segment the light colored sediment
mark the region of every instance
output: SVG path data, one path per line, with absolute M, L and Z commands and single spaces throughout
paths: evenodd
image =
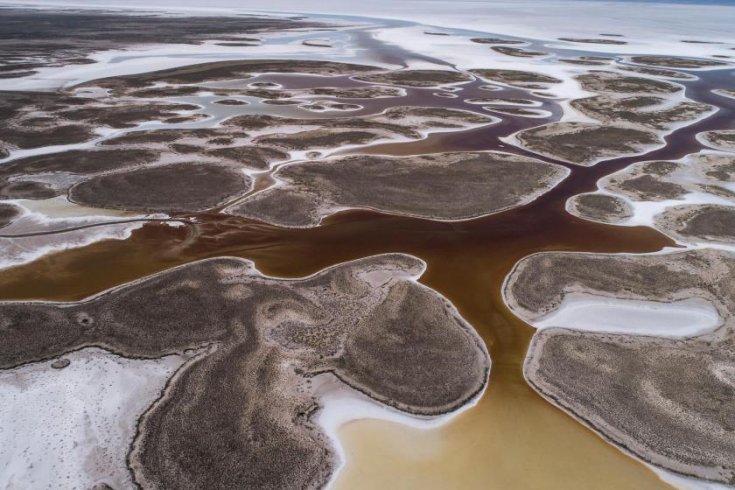
M 393 424 L 399 424 L 403 427 L 425 431 L 439 429 L 455 419 L 461 414 L 476 406 L 482 397 L 484 391 L 455 411 L 430 418 L 422 417 L 386 408 L 362 393 L 343 384 L 333 377 L 327 375 L 315 378 L 315 390 L 323 407 L 317 417 L 317 421 L 329 437 L 337 452 L 339 464 L 325 488 L 334 488 L 335 483 L 339 481 L 340 473 L 348 461 L 349 456 L 345 451 L 340 432 L 346 425 L 356 421 L 389 422 Z
M 182 266 L 108 291 L 78 303 L 0 303 L 4 343 L 0 351 L 0 366 L 6 369 L 61 356 L 90 345 L 102 346 L 127 357 L 153 358 L 208 346 L 208 350 L 174 377 L 164 396 L 144 415 L 128 460 L 136 483 L 144 487 L 183 488 L 243 487 L 314 488 L 324 485 L 336 467 L 336 455 L 326 435 L 314 421 L 320 407 L 316 378 L 331 375 L 375 400 L 394 409 L 426 417 L 449 413 L 475 398 L 486 385 L 490 359 L 479 337 L 444 298 L 416 282 L 426 265 L 416 258 L 398 254 L 377 256 L 342 264 L 300 280 L 283 280 L 263 276 L 247 261 L 231 258 L 210 259 Z
M 462 220 L 489 214 L 521 205 L 534 199 L 559 182 L 569 173 L 566 169 L 536 160 L 497 152 L 472 153 L 464 152 L 402 157 L 360 155 L 283 167 L 274 174 L 280 185 L 253 195 L 226 210 L 231 213 L 245 216 L 284 226 L 317 226 L 325 216 L 346 208 L 365 208 L 395 214 L 442 220 Z
M 548 52 L 536 51 L 526 49 L 507 46 L 493 46 L 491 49 L 496 52 L 510 56 L 524 58 L 531 58 L 544 56 L 548 56 L 550 54 Z
M 126 359 L 97 348 L 92 347 L 69 353 L 61 360 L 39 362 L 0 372 L 0 418 L 4 421 L 0 433 L 0 485 L 4 488 L 54 488 L 61 484 L 69 488 L 88 488 L 105 483 L 112 488 L 131 488 L 133 484 L 126 462 L 126 457 L 136 433 L 138 419 L 159 396 L 167 381 L 186 360 L 187 356 L 174 355 L 148 360 Z
M 634 164 L 601 180 L 599 185 L 607 190 L 624 196 L 635 201 L 658 201 L 670 199 L 680 199 L 691 193 L 709 193 L 724 200 L 735 199 L 731 188 L 732 178 L 735 174 L 735 157 L 727 154 L 709 151 L 702 151 L 685 157 L 677 161 L 647 161 Z
M 58 197 L 42 200 L 13 200 L 2 204 L 14 207 L 18 212 L 9 223 L 0 230 L 0 269 L 6 268 L 32 261 L 47 254 L 88 245 L 93 242 L 108 239 L 127 239 L 131 232 L 141 227 L 149 220 L 159 221 L 166 219 L 165 215 L 138 214 L 111 210 L 102 210 L 80 206 L 69 202 L 65 197 Z M 182 224 L 172 222 L 164 221 L 170 224 Z
M 664 482 L 679 490 L 730 490 L 734 487 L 730 485 L 701 480 L 696 478 L 684 476 L 673 472 L 664 470 L 649 464 L 647 466 Z
M 83 12 L 67 10 L 60 6 L 56 8 L 3 8 L 3 24 L 0 28 L 3 52 L 10 53 L 2 68 L 2 78 L 9 81 L 17 81 L 16 86 L 26 85 L 49 88 L 43 81 L 58 76 L 63 72 L 67 73 L 66 80 L 76 80 L 72 73 L 99 70 L 100 54 L 117 50 L 135 59 L 134 51 L 153 51 L 174 43 L 177 49 L 190 55 L 194 52 L 206 53 L 228 51 L 224 49 L 213 50 L 213 46 L 251 46 L 259 42 L 259 38 L 247 37 L 242 34 L 269 33 L 299 28 L 318 28 L 324 25 L 302 19 L 298 20 L 281 17 L 223 15 L 181 16 L 148 15 L 142 12 L 112 12 L 101 9 Z M 19 36 L 16 25 L 32 25 L 32 29 Z M 161 60 L 148 60 L 147 67 L 156 66 Z M 128 60 L 113 60 L 112 65 L 125 64 Z M 108 66 L 108 70 L 114 71 L 116 67 Z
M 563 298 L 558 308 L 545 316 L 533 322 L 533 326 L 538 329 L 558 327 L 591 332 L 623 333 L 637 335 L 651 335 L 664 337 L 683 338 L 710 332 L 721 325 L 721 318 L 716 309 L 709 302 L 696 298 L 692 298 L 664 303 L 664 302 L 621 299 L 585 293 L 567 293 Z
M 731 279 L 735 269 L 735 255 L 727 252 L 704 250 L 663 255 L 634 256 L 558 253 L 539 253 L 520 260 L 506 281 L 503 294 L 511 310 L 532 325 L 544 318 L 564 316 L 561 306 L 569 295 L 593 295 L 617 300 L 655 302 L 670 315 L 685 301 L 707 302 L 717 311 L 721 326 L 712 332 L 681 340 L 644 336 L 652 333 L 651 321 L 646 315 L 634 314 L 625 330 L 630 331 L 640 324 L 641 334 L 596 333 L 552 327 L 550 323 L 535 334 L 523 370 L 530 384 L 549 400 L 568 411 L 622 449 L 652 464 L 677 473 L 728 484 L 735 484 L 735 440 L 731 436 L 734 415 L 730 401 L 733 395 L 732 375 L 735 371 L 735 290 Z M 701 309 L 695 314 L 700 321 L 712 313 Z
M 93 228 L 81 229 L 60 233 L 44 235 L 21 237 L 0 237 L 0 270 L 10 267 L 31 262 L 47 255 L 65 250 L 83 247 L 102 240 L 124 240 L 130 237 L 131 233 L 144 225 L 144 221 L 136 221 L 116 224 L 107 224 Z

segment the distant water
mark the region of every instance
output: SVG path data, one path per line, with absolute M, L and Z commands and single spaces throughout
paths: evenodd
M 617 2 L 640 3 L 654 3 L 669 4 L 692 5 L 710 5 L 731 6 L 735 6 L 735 0 L 616 0 Z M 594 1 L 608 1 L 606 0 L 591 0 Z M 577 0 L 568 0 L 572 2 Z

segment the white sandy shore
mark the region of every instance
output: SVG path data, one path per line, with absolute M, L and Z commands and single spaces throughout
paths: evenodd
M 694 478 L 684 476 L 644 463 L 663 481 L 680 490 L 732 490 L 735 486 L 727 485 L 715 482 L 711 482 Z
M 697 335 L 713 331 L 722 324 L 722 320 L 716 308 L 706 300 L 694 298 L 671 302 L 645 301 L 613 298 L 584 293 L 571 293 L 566 295 L 557 309 L 532 323 L 535 328 L 540 329 L 552 327 L 560 327 L 595 332 L 606 332 L 681 338 Z
M 165 214 L 150 214 L 144 215 L 120 211 L 83 207 L 70 202 L 64 197 L 60 196 L 55 198 L 43 200 L 14 200 L 2 201 L 18 206 L 22 214 L 11 223 L 0 230 L 0 270 L 30 262 L 48 254 L 68 249 L 86 246 L 98 241 L 110 239 L 127 239 L 133 231 L 141 227 L 149 220 L 159 221 L 169 219 Z M 174 226 L 180 225 L 180 222 L 165 222 Z M 89 225 L 95 225 L 89 228 L 73 229 Z M 126 220 L 136 220 L 128 223 L 118 223 Z M 38 234 L 34 236 L 21 236 L 20 235 Z M 41 235 L 50 232 L 57 233 Z
M 110 209 L 92 208 L 72 203 L 63 196 L 58 196 L 53 198 L 41 200 L 30 200 L 26 199 L 6 200 L 1 202 L 12 204 L 20 208 L 22 214 L 10 224 L 3 228 L 0 234 L 8 235 L 41 232 L 62 229 L 90 224 L 131 219 L 156 218 L 165 218 L 167 215 L 147 215 Z
M 0 270 L 11 267 L 31 262 L 52 253 L 70 249 L 83 247 L 102 240 L 124 240 L 130 237 L 133 231 L 143 226 L 145 222 L 130 222 L 124 223 L 108 224 L 92 228 L 81 229 L 48 235 L 33 236 L 18 238 L 0 238 Z
M 339 433 L 340 428 L 353 421 L 364 419 L 374 419 L 404 425 L 416 429 L 428 430 L 437 428 L 447 424 L 465 411 L 475 406 L 482 397 L 487 386 L 471 400 L 453 412 L 435 417 L 422 417 L 404 413 L 380 404 L 337 380 L 333 375 L 327 374 L 315 379 L 316 389 L 323 407 L 318 414 L 317 422 L 329 437 L 336 450 L 339 464 L 325 488 L 333 488 L 349 458 L 340 440 Z
M 0 447 L 0 488 L 75 488 L 86 489 L 98 483 L 106 483 L 115 488 L 132 488 L 132 484 L 126 464 L 126 455 L 135 433 L 138 419 L 160 394 L 166 382 L 185 361 L 184 357 L 174 355 L 152 360 L 129 360 L 97 348 L 88 348 L 62 356 L 72 362 L 68 367 L 59 370 L 49 367 L 53 361 L 33 363 L 15 369 L 0 371 Z
M 633 209 L 633 216 L 630 218 L 620 223 L 620 225 L 637 226 L 645 226 L 654 227 L 654 220 L 656 216 L 664 212 L 669 208 L 682 205 L 692 205 L 711 204 L 727 206 L 733 206 L 733 201 L 716 195 L 702 192 L 691 192 L 684 195 L 682 199 L 670 199 L 658 201 L 635 201 L 616 194 L 611 194 L 627 201 Z

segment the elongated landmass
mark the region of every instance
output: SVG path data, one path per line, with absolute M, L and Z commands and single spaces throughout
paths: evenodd
M 471 77 L 464 73 L 456 71 L 442 70 L 399 70 L 394 71 L 363 75 L 356 77 L 359 80 L 370 82 L 413 87 L 436 87 L 448 84 L 453 84 L 470 81 Z
M 206 352 L 171 380 L 163 397 L 143 415 L 128 461 L 136 483 L 143 488 L 319 488 L 327 482 L 338 463 L 332 444 L 314 421 L 321 404 L 311 381 L 318 376 L 332 376 L 385 405 L 419 416 L 432 416 L 451 412 L 480 394 L 488 379 L 490 359 L 481 339 L 444 298 L 415 281 L 426 265 L 412 256 L 396 254 L 376 256 L 336 266 L 304 279 L 284 280 L 262 276 L 248 261 L 232 258 L 209 259 L 183 266 L 108 291 L 79 303 L 0 303 L 1 369 L 9 369 L 96 345 L 128 358 L 152 358 L 206 348 Z
M 547 124 L 522 131 L 515 135 L 515 139 L 524 147 L 538 154 L 583 166 L 591 166 L 605 159 L 638 154 L 654 146 L 663 144 L 663 140 L 655 132 L 624 126 L 618 126 L 576 122 L 557 122 Z
M 680 340 L 639 335 L 596 333 L 555 328 L 543 328 L 534 335 L 524 367 L 525 376 L 535 390 L 591 427 L 620 448 L 654 465 L 682 474 L 729 484 L 735 483 L 735 405 L 731 404 L 735 393 L 732 377 L 735 372 L 735 289 L 732 278 L 735 273 L 735 254 L 721 251 L 704 250 L 665 255 L 635 256 L 564 253 L 540 253 L 525 258 L 518 263 L 506 281 L 504 296 L 512 312 L 531 324 L 557 309 L 566 295 L 577 293 L 624 299 L 668 302 L 696 298 L 712 303 L 723 323 L 714 332 Z
M 649 55 L 647 56 L 633 56 L 630 60 L 634 63 L 645 65 L 665 67 L 669 68 L 688 69 L 696 69 L 717 67 L 728 66 L 726 62 L 709 59 L 699 58 L 687 58 L 674 56 L 658 55 Z
M 206 165 L 194 163 L 177 164 L 151 167 L 93 177 L 76 185 L 69 190 L 69 199 L 73 202 L 93 207 L 139 211 L 189 212 L 210 209 L 248 191 L 252 184 L 251 179 L 239 170 L 221 165 Z
M 569 173 L 563 167 L 524 157 L 498 152 L 459 152 L 403 157 L 361 155 L 284 167 L 274 174 L 282 184 L 251 196 L 227 211 L 283 226 L 317 226 L 324 217 L 344 208 L 368 208 L 388 213 L 442 220 L 461 220 L 494 213 L 529 202 L 560 182 Z

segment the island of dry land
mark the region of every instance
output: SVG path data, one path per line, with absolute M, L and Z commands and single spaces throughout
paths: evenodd
M 609 223 L 615 223 L 623 221 L 633 215 L 633 211 L 630 205 L 624 200 L 616 196 L 606 194 L 594 193 L 583 193 L 572 197 L 567 202 L 567 209 L 570 213 L 587 219 Z
M 638 154 L 653 146 L 662 144 L 662 140 L 653 132 L 626 127 L 609 126 L 590 123 L 568 122 L 561 122 L 548 124 L 517 133 L 516 139 L 523 146 L 538 154 L 580 165 L 586 166 L 593 165 L 603 159 Z
M 72 351 L 95 345 L 126 357 L 154 358 L 195 349 L 202 352 L 170 381 L 162 397 L 142 416 L 128 461 L 136 483 L 143 488 L 321 488 L 338 465 L 334 446 L 314 420 L 321 407 L 317 384 L 326 377 L 343 383 L 381 403 L 421 417 L 449 413 L 476 397 L 486 385 L 490 365 L 489 356 L 480 338 L 443 297 L 414 281 L 426 268 L 419 259 L 398 254 L 376 256 L 342 264 L 301 280 L 283 280 L 262 276 L 248 261 L 232 258 L 210 259 L 185 265 L 108 291 L 78 303 L 0 302 L 1 369 L 7 369 L 46 359 L 59 358 Z
M 249 197 L 233 207 L 228 208 L 228 212 L 253 218 L 283 226 L 317 226 L 323 217 L 345 208 L 367 208 L 389 213 L 441 220 L 461 220 L 489 214 L 521 205 L 532 200 L 554 186 L 566 176 L 568 171 L 562 167 L 537 160 L 499 152 L 462 152 L 400 157 L 372 155 L 358 155 L 282 167 L 274 174 L 281 184 Z
M 713 130 L 711 131 L 707 131 L 698 135 L 703 142 L 709 146 L 716 149 L 728 152 L 735 152 L 735 130 Z
M 250 189 L 252 180 L 238 169 L 213 164 L 207 165 L 188 162 L 171 165 L 158 166 L 117 173 L 96 176 L 75 185 L 69 191 L 70 201 L 92 207 L 145 211 L 190 212 L 206 210 L 228 201 Z
M 660 55 L 660 56 L 650 55 L 652 56 L 633 56 L 631 59 L 632 62 L 637 64 L 679 69 L 697 69 L 706 68 L 728 66 L 726 62 L 708 59 L 696 58 L 685 58 L 681 57 Z
M 518 70 L 498 69 L 476 69 L 470 71 L 483 79 L 493 82 L 501 83 L 520 88 L 539 89 L 547 88 L 549 84 L 556 84 L 563 81 L 553 76 L 538 73 Z
M 496 52 L 510 56 L 525 58 L 537 57 L 542 56 L 546 56 L 550 53 L 544 52 L 525 49 L 507 46 L 493 46 L 491 49 Z
M 461 72 L 445 70 L 399 70 L 367 75 L 361 75 L 355 78 L 359 80 L 370 82 L 413 87 L 437 87 L 443 85 L 467 82 L 471 80 L 470 76 Z
M 633 216 L 631 205 L 661 203 L 662 208 L 653 218 L 652 224 L 658 229 L 681 242 L 733 244 L 735 239 L 733 228 L 735 213 L 735 194 L 729 186 L 735 176 L 735 155 L 707 150 L 691 154 L 678 161 L 647 161 L 634 164 L 597 182 L 603 193 L 592 193 L 575 196 L 568 201 L 567 208 L 571 213 L 585 218 L 608 223 L 617 223 Z M 688 196 L 695 196 L 689 203 L 683 202 Z
M 580 38 L 562 37 L 558 40 L 569 42 L 588 44 L 599 44 L 620 45 L 624 45 L 628 42 L 616 39 L 594 38 Z
M 545 397 L 585 423 L 622 449 L 654 465 L 685 475 L 728 484 L 735 484 L 735 416 L 733 375 L 735 364 L 735 254 L 714 249 L 662 255 L 635 256 L 562 253 L 541 253 L 521 259 L 507 279 L 504 295 L 509 306 L 516 315 L 531 323 L 558 308 L 564 297 L 572 293 L 583 293 L 612 298 L 667 302 L 698 297 L 712 304 L 720 314 L 722 325 L 714 332 L 684 339 L 661 338 L 641 335 L 596 333 L 555 328 L 537 330 L 529 349 L 524 372 L 529 383 Z
M 570 104 L 572 108 L 597 122 L 555 122 L 518 132 L 512 139 L 529 150 L 542 155 L 580 165 L 591 165 L 608 158 L 631 156 L 663 144 L 663 137 L 681 125 L 689 124 L 716 110 L 713 106 L 678 98 L 683 86 L 664 81 L 647 78 L 630 76 L 608 71 L 594 70 L 575 78 L 582 89 L 598 95 L 573 100 Z
M 696 205 L 684 205 L 672 207 L 656 217 L 657 228 L 664 230 L 670 235 L 681 241 L 711 242 L 731 245 L 735 244 L 735 207 L 709 204 L 698 204 Z

